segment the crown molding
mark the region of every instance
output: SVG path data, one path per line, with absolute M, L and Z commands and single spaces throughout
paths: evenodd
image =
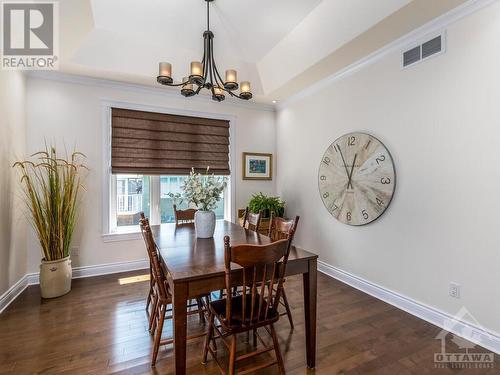
M 447 27 L 467 16 L 476 12 L 500 0 L 470 0 L 465 3 L 438 17 L 388 44 L 372 53 L 325 78 L 308 86 L 308 87 L 280 102 L 275 106 L 278 111 L 284 109 L 291 104 L 310 96 L 327 87 L 377 62 L 389 54 L 401 51 L 406 47 L 415 43 L 432 34 L 443 33 Z
M 230 98 L 226 98 L 225 102 L 219 103 L 214 103 L 210 96 L 201 95 L 197 95 L 193 97 L 186 98 L 181 96 L 179 92 L 163 88 L 125 82 L 66 73 L 54 70 L 50 71 L 46 70 L 31 70 L 24 73 L 28 77 L 81 85 L 131 91 L 132 92 L 138 92 L 146 94 L 157 95 L 178 100 L 194 101 L 215 104 L 222 106 L 230 106 L 248 109 L 275 112 L 275 105 L 250 101 L 244 101 Z

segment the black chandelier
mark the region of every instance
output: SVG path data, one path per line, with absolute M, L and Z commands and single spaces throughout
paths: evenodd
M 197 61 L 191 62 L 190 69 L 190 76 L 182 78 L 182 83 L 174 83 L 172 77 L 172 65 L 167 62 L 159 62 L 159 74 L 157 78 L 157 82 L 163 85 L 177 87 L 181 86 L 181 94 L 186 97 L 197 95 L 203 87 L 211 91 L 213 100 L 220 102 L 225 99 L 224 92 L 239 99 L 248 100 L 252 98 L 250 81 L 242 81 L 238 86 L 237 79 L 237 74 L 236 70 L 226 70 L 225 75 L 225 80 L 222 79 L 215 62 L 213 54 L 213 43 L 214 35 L 210 28 L 210 3 L 214 0 L 205 0 L 207 4 L 207 30 L 203 33 L 204 43 L 204 54 L 201 62 Z M 240 89 L 239 95 L 234 91 Z

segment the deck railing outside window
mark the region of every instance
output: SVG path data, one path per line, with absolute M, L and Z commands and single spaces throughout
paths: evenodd
M 124 214 L 133 214 L 142 211 L 142 194 L 118 194 L 117 197 L 117 215 Z

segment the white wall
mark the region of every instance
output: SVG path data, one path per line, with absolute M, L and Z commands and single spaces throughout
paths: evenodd
M 30 76 L 27 83 L 27 106 L 28 152 L 34 152 L 44 147 L 44 139 L 50 142 L 55 141 L 61 148 L 64 144 L 71 150 L 75 144 L 77 149 L 87 155 L 87 164 L 91 170 L 86 180 L 86 191 L 82 207 L 82 213 L 73 245 L 79 247 L 79 257 L 73 257 L 73 266 L 84 266 L 146 259 L 146 254 L 142 240 L 107 243 L 102 242 L 101 213 L 103 209 L 101 202 L 103 159 L 101 102 L 105 100 L 182 110 L 230 115 L 235 117 L 236 151 L 236 159 L 233 164 L 236 178 L 236 207 L 244 207 L 248 201 L 251 194 L 260 191 L 271 194 L 275 192 L 274 181 L 243 181 L 241 155 L 245 151 L 275 153 L 275 137 L 274 112 L 189 98 L 167 96 L 157 91 L 132 89 L 105 84 L 80 84 L 37 78 Z M 34 248 L 38 246 L 32 238 L 30 244 L 29 272 L 37 271 L 40 256 Z
M 321 261 L 453 315 L 464 305 L 485 328 L 500 332 L 500 284 L 498 235 L 500 220 L 500 50 L 497 45 L 500 32 L 500 2 L 496 3 L 453 24 L 447 29 L 448 43 L 446 53 L 405 70 L 400 69 L 400 53 L 392 53 L 362 70 L 281 109 L 277 114 L 278 192 L 287 202 L 287 215 L 302 215 L 296 241 L 302 247 L 318 252 Z M 324 208 L 318 192 L 317 173 L 322 154 L 337 137 L 351 131 L 366 131 L 379 138 L 388 148 L 394 159 L 398 180 L 395 195 L 390 207 L 378 221 L 363 227 L 350 227 L 335 220 Z M 462 285 L 461 300 L 448 297 L 448 285 L 451 280 Z
M 25 156 L 26 130 L 25 109 L 26 84 L 24 75 L 18 71 L 0 71 L 0 187 L 0 296 L 26 273 L 27 262 L 26 257 L 26 222 L 23 215 L 24 209 L 18 175 L 11 165 L 17 160 L 22 160 Z

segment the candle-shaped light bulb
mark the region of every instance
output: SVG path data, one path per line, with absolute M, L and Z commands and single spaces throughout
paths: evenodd
M 241 90 L 241 93 L 247 93 L 251 92 L 251 87 L 250 82 L 246 81 L 242 81 L 240 86 Z
M 226 70 L 225 74 L 225 78 L 224 87 L 228 90 L 234 90 L 238 88 L 237 79 L 237 74 L 236 70 Z
M 242 81 L 240 85 L 240 97 L 246 100 L 248 100 L 252 98 L 251 87 L 250 82 L 248 81 Z
M 237 74 L 236 70 L 226 70 L 226 82 L 237 82 Z
M 181 93 L 182 95 L 187 97 L 191 96 L 195 94 L 193 87 L 193 84 L 189 82 L 189 77 L 183 77 L 182 82 L 185 83 L 182 87 L 181 89 Z
M 193 86 L 192 83 L 189 83 L 189 77 L 183 77 L 182 82 L 184 83 L 183 87 L 186 88 L 191 88 L 192 90 Z
M 166 62 L 160 62 L 159 65 L 159 75 L 165 77 L 172 77 L 172 66 L 170 63 Z
M 160 84 L 167 85 L 172 83 L 173 82 L 172 75 L 172 66 L 170 63 L 166 62 L 160 62 L 159 65 L 159 74 L 157 78 L 157 80 Z
M 203 75 L 203 64 L 197 61 L 192 61 L 190 67 L 191 67 L 190 72 L 190 77 L 189 75 L 190 80 L 200 86 L 204 84 Z
M 221 100 L 222 102 L 225 98 L 225 96 L 221 87 L 217 86 L 214 86 L 213 89 L 213 99 L 220 102 Z
M 197 61 L 193 61 L 192 63 L 191 61 L 191 75 L 194 76 L 202 76 L 203 68 L 201 63 Z

